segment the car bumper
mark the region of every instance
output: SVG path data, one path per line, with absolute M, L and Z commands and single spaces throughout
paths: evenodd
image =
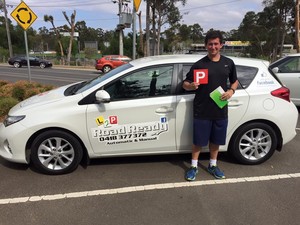
M 30 136 L 27 128 L 26 128 L 19 123 L 14 124 L 7 127 L 6 128 L 2 122 L 0 125 L 0 156 L 9 161 L 14 162 L 20 163 L 24 163 L 28 164 L 28 160 L 26 158 L 26 143 Z
M 95 67 L 95 69 L 100 70 L 102 70 L 102 65 L 96 64 Z

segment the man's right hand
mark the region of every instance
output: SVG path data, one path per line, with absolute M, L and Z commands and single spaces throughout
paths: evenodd
M 199 83 L 192 82 L 191 85 L 192 90 L 197 90 L 199 85 L 201 84 Z

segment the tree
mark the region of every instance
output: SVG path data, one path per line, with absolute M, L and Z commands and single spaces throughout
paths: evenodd
M 53 16 L 49 15 L 44 15 L 44 21 L 46 22 L 50 22 L 52 26 L 56 36 L 57 41 L 59 45 L 61 56 L 61 62 L 64 66 L 65 62 L 64 57 L 64 53 L 63 46 L 61 42 L 61 36 L 58 30 L 55 26 L 54 24 L 54 20 Z
M 178 2 L 185 6 L 186 0 L 146 0 L 146 55 L 150 56 L 150 48 L 152 49 L 152 56 L 160 52 L 161 29 L 164 24 L 169 23 L 174 23 L 178 22 L 181 18 L 178 8 L 174 4 Z M 150 34 L 150 24 L 152 24 L 152 31 Z M 150 47 L 150 38 L 152 41 Z
M 68 23 L 70 27 L 69 29 L 70 37 L 68 50 L 67 61 L 68 65 L 70 65 L 70 61 L 71 57 L 72 47 L 74 37 L 75 27 L 75 23 L 76 11 L 75 9 L 71 15 L 70 20 L 66 13 L 67 12 L 63 11 L 63 14 Z
M 287 33 L 291 28 L 291 23 L 289 23 L 289 18 L 291 17 L 292 13 L 295 9 L 295 1 L 293 0 L 264 0 L 263 3 L 270 11 L 273 16 L 273 26 L 276 25 L 275 27 L 276 35 L 275 47 L 273 50 L 273 60 L 277 59 L 276 58 L 278 52 L 281 57 L 282 56 L 283 44 L 284 44 Z M 277 46 L 280 46 L 279 51 L 279 53 L 278 50 Z

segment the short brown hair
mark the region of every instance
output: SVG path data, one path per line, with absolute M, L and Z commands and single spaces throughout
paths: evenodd
M 221 45 L 223 42 L 223 37 L 222 33 L 218 30 L 210 30 L 212 31 L 208 31 L 205 37 L 205 45 L 207 45 L 209 39 L 212 39 L 219 38 Z

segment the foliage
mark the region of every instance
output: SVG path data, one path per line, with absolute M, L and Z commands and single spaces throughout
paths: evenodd
M 54 88 L 54 86 L 50 85 L 43 85 L 39 83 L 21 80 L 14 83 L 12 83 L 5 81 L 0 81 L 0 97 L 13 97 L 19 101 L 21 101 L 30 97 L 36 94 L 48 91 Z
M 15 105 L 18 103 L 18 100 L 12 97 L 0 97 L 0 120 L 2 120 L 4 116 L 8 114 L 9 110 Z
M 0 80 L 0 120 L 2 120 L 9 110 L 11 108 L 19 102 L 32 96 L 51 90 L 55 87 L 51 85 L 43 85 L 39 83 L 26 81 L 20 81 L 13 83 L 4 80 Z

